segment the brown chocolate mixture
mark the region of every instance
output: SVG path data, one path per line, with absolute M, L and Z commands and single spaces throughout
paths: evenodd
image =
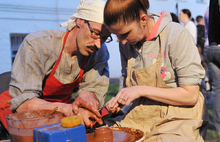
M 140 139 L 144 136 L 144 132 L 138 129 L 136 129 L 125 127 L 109 127 L 113 130 L 118 130 L 126 132 L 134 136 L 135 137 L 135 141 L 139 140 Z
M 10 136 L 12 142 L 33 142 L 33 129 L 35 128 L 53 124 L 58 123 L 61 121 L 62 117 L 62 113 L 57 111 L 53 113 L 53 110 L 33 110 L 31 111 L 26 111 L 28 112 L 10 114 L 10 115 L 6 117 L 9 128 L 9 132 Z M 23 135 L 24 133 L 27 135 Z M 20 135 L 21 133 L 22 135 Z M 23 131 L 25 132 L 22 132 Z
M 100 127 L 102 128 L 97 128 L 95 131 L 95 132 L 87 134 L 86 137 L 87 135 L 87 142 L 104 142 L 102 141 L 109 142 L 133 142 L 135 141 L 135 137 L 131 134 L 128 133 L 124 131 L 117 130 L 113 130 L 108 127 Z
M 26 135 L 20 136 L 22 135 L 16 135 L 10 134 L 10 136 L 11 142 L 33 142 L 33 135 Z

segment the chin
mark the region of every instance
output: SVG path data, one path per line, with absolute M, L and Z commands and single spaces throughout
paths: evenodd
M 129 44 L 134 45 L 138 44 L 136 43 L 138 42 L 129 42 Z

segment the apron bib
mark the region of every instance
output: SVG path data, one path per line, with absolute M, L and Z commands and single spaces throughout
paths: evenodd
M 62 55 L 63 50 L 66 42 L 67 36 L 68 38 L 69 31 L 65 34 L 64 41 L 61 52 L 57 61 L 51 72 L 44 82 L 43 93 L 41 97 L 39 97 L 50 102 L 56 102 L 71 103 L 75 100 L 72 97 L 72 93 L 76 92 L 78 88 L 80 82 L 82 81 L 83 77 L 85 61 L 85 56 L 83 56 L 82 61 L 80 72 L 78 77 L 73 82 L 64 84 L 62 83 L 54 77 L 54 74 L 60 62 Z M 10 111 L 11 104 L 9 103 L 12 98 L 11 97 L 9 94 L 9 91 L 6 91 L 0 95 L 0 120 L 6 129 L 8 130 L 8 126 L 7 125 L 5 116 L 12 113 L 11 109 Z
M 66 42 L 67 36 L 68 38 L 69 31 L 65 34 L 64 41 L 62 49 L 58 59 L 56 63 L 48 77 L 46 79 L 44 83 L 43 91 L 43 95 L 40 97 L 43 99 L 52 102 L 58 102 L 69 103 L 73 102 L 72 93 L 77 91 L 79 84 L 82 81 L 83 77 L 85 61 L 85 56 L 83 56 L 81 66 L 80 72 L 78 77 L 72 82 L 64 84 L 54 77 L 54 74 L 60 62 L 62 55 L 63 50 Z
M 144 141 L 147 142 L 193 142 L 198 142 L 196 141 L 202 142 L 203 140 L 199 133 L 199 127 L 202 127 L 203 119 L 202 121 L 204 103 L 205 103 L 203 95 L 200 92 L 198 101 L 196 105 L 192 107 L 173 106 L 152 100 L 145 97 L 137 98 L 139 99 L 134 100 L 132 105 L 125 116 L 123 120 L 119 122 L 122 127 L 129 127 L 139 129 L 147 133 Z M 132 69 L 133 58 L 131 54 L 134 49 L 130 48 L 131 50 L 129 54 L 130 58 L 128 61 L 127 73 L 126 84 L 127 87 L 141 85 L 157 87 L 164 88 L 169 88 L 163 80 L 161 76 L 161 68 L 162 64 L 161 51 L 161 41 L 159 35 L 159 39 L 160 47 L 158 57 L 156 62 L 147 68 L 136 70 Z

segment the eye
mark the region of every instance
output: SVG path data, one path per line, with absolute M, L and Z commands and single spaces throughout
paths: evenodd
M 120 35 L 120 39 L 124 39 L 128 37 L 126 36 L 128 36 L 130 32 L 127 32 L 127 33 Z
M 99 32 L 95 31 L 94 32 L 96 36 L 101 36 L 101 34 Z

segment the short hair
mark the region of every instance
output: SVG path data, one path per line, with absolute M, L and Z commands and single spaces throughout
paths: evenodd
M 203 16 L 199 15 L 196 17 L 196 21 L 198 24 L 200 20 L 203 19 Z
M 119 22 L 123 22 L 126 23 L 131 22 L 137 20 L 135 21 L 140 21 L 140 11 L 142 11 L 146 13 L 147 15 L 147 10 L 149 7 L 149 1 L 147 0 L 108 0 L 106 3 L 104 10 L 104 23 L 108 26 L 113 25 Z
M 175 22 L 180 23 L 178 18 L 177 15 L 171 12 L 170 15 L 171 13 L 172 21 Z

